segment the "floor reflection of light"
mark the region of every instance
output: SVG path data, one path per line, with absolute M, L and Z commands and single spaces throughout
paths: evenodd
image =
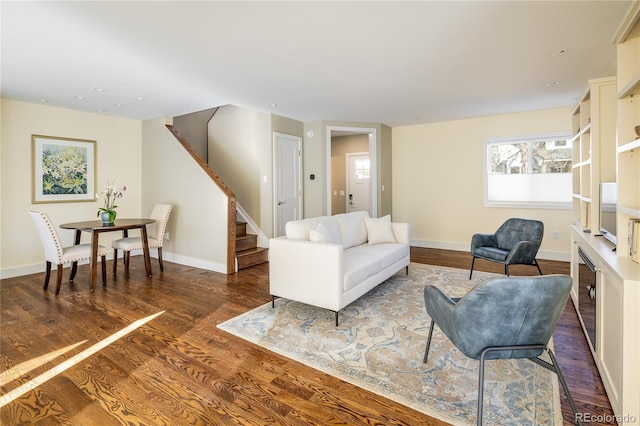
M 1 373 L 0 374 L 0 386 L 3 386 L 12 381 L 43 365 L 48 362 L 51 361 L 67 352 L 68 352 L 85 343 L 87 340 L 63 348 L 40 356 L 24 362 L 13 367 Z
M 65 361 L 4 395 L 0 396 L 0 407 L 5 405 L 37 387 L 59 374 L 65 371 L 81 361 L 96 353 L 105 347 L 128 334 L 165 312 L 165 310 L 138 320 L 126 327 L 79 353 L 71 357 Z M 70 350 L 86 342 L 86 340 L 81 342 L 39 357 L 21 364 L 2 373 L 0 385 L 4 385 L 10 381 L 15 379 L 33 369 Z

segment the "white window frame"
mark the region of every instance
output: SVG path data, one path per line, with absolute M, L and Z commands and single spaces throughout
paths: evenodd
M 515 201 L 510 202 L 506 201 L 489 201 L 488 197 L 489 189 L 489 145 L 497 143 L 545 141 L 551 139 L 562 139 L 571 140 L 571 131 L 565 131 L 563 132 L 558 132 L 530 135 L 522 137 L 489 138 L 484 140 L 483 145 L 483 203 L 484 207 L 499 208 L 545 209 L 572 210 L 572 200 L 565 202 Z M 569 182 L 569 194 L 572 198 L 571 181 L 572 183 L 572 172 L 558 175 L 566 175 Z M 546 173 L 536 173 L 536 175 L 546 175 Z

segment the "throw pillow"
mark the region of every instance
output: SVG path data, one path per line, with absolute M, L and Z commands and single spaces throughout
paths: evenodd
M 397 242 L 393 233 L 390 215 L 379 218 L 364 218 L 365 225 L 367 229 L 368 239 L 368 244 L 395 243 Z
M 309 240 L 313 242 L 326 242 L 331 243 L 333 242 L 329 231 L 326 226 L 319 222 L 316 227 L 310 231 L 309 236 Z

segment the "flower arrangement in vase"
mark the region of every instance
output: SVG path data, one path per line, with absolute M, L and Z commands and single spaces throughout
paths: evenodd
M 97 216 L 101 218 L 104 225 L 111 225 L 114 223 L 117 213 L 115 209 L 119 206 L 115 205 L 116 198 L 122 198 L 125 190 L 126 192 L 126 186 L 115 186 L 111 184 L 107 184 L 107 186 L 95 196 L 100 197 L 104 196 L 104 206 L 98 209 Z

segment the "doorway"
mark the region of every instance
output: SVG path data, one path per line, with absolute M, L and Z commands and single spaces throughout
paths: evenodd
M 339 140 L 343 136 L 355 136 L 359 135 L 366 138 L 364 149 L 361 148 L 354 151 L 360 154 L 369 154 L 369 170 L 368 201 L 367 206 L 363 207 L 360 203 L 356 210 L 367 210 L 371 217 L 377 217 L 377 128 L 359 127 L 327 126 L 326 137 L 327 169 L 326 176 L 327 214 L 331 215 L 335 212 L 344 211 L 348 201 L 348 188 L 346 182 L 346 156 L 342 156 L 342 160 L 334 161 L 332 147 L 334 138 Z M 345 179 L 341 187 L 334 187 L 333 182 L 336 176 L 341 174 Z
M 370 157 L 368 152 L 361 152 L 359 153 L 347 153 L 346 156 L 346 212 L 365 211 L 372 215 L 370 200 Z
M 273 236 L 278 237 L 285 234 L 285 224 L 290 221 L 302 219 L 303 192 L 302 169 L 302 137 L 295 136 L 274 132 L 273 136 L 274 186 L 274 225 Z

